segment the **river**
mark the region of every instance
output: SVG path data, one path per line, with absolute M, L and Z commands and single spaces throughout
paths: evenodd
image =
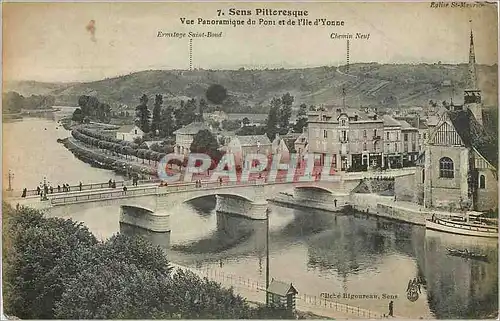
M 389 300 L 381 298 L 385 294 L 394 297 L 394 315 L 411 318 L 476 318 L 491 314 L 498 310 L 498 243 L 426 231 L 422 227 L 379 219 L 359 213 L 352 215 L 337 215 L 322 211 L 293 209 L 270 205 L 270 276 L 284 281 L 293 282 L 299 293 L 318 296 L 322 293 L 337 294 L 374 294 L 379 299 L 340 299 L 341 302 L 386 314 Z M 67 217 L 84 222 L 97 237 L 104 239 L 120 231 L 129 234 L 142 234 L 167 250 L 170 261 L 194 267 L 205 267 L 260 280 L 265 277 L 265 222 L 251 220 L 215 212 L 215 198 L 204 197 L 171 209 L 171 233 L 149 233 L 119 224 L 119 206 L 98 207 L 71 213 Z M 55 139 L 70 135 L 55 120 L 27 118 L 22 121 L 4 124 L 4 156 L 9 168 L 15 172 L 14 187 L 37 185 L 44 174 L 52 182 L 97 182 L 120 178 L 112 172 L 93 168 L 79 161 Z M 488 255 L 488 262 L 467 259 L 446 255 L 449 247 L 480 251 Z M 409 301 L 406 296 L 408 281 L 418 276 L 424 281 L 419 298 L 414 302 Z

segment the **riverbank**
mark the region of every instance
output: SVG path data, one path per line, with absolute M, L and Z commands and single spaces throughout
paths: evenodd
M 379 319 L 383 317 L 382 313 L 377 312 L 337 302 L 300 292 L 296 298 L 296 304 L 297 314 L 300 319 L 305 317 L 319 319 Z M 219 283 L 225 287 L 232 287 L 236 293 L 242 296 L 248 301 L 258 305 L 265 304 L 265 280 L 256 280 L 231 274 L 225 273 L 220 269 L 198 269 L 184 266 L 170 262 L 169 264 L 175 268 L 179 268 L 184 270 L 188 270 L 203 278 Z
M 157 173 L 155 167 L 153 167 L 133 161 L 126 160 L 112 155 L 106 155 L 94 149 L 89 148 L 70 137 L 65 139 L 61 140 L 62 144 L 79 159 L 84 162 L 89 164 L 94 167 L 110 170 L 112 170 L 119 174 L 127 174 L 130 176 L 134 174 L 138 175 L 141 178 L 146 179 L 152 177 L 156 177 Z

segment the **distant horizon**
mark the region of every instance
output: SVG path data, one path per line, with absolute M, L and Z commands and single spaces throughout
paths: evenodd
M 341 65 L 322 65 L 298 67 L 271 67 L 271 66 L 263 68 L 246 66 L 231 68 L 233 67 L 223 68 L 206 68 L 180 69 L 176 68 L 166 69 L 143 69 L 108 77 L 89 80 L 79 80 L 57 81 L 50 81 L 31 79 L 4 79 L 4 82 L 32 82 L 48 84 L 70 84 L 79 83 L 79 84 L 96 82 L 105 80 L 114 79 L 148 71 L 183 72 L 208 71 L 254 71 L 277 70 L 292 70 L 311 69 L 328 67 L 326 68 L 341 68 L 346 66 L 346 64 Z M 358 62 L 350 63 L 349 65 L 375 64 L 382 65 L 445 65 L 454 66 L 467 65 L 468 62 L 453 63 L 449 62 L 406 62 L 384 63 L 375 62 Z M 476 63 L 476 66 L 483 66 L 492 67 L 498 65 L 498 63 L 490 64 L 486 64 Z

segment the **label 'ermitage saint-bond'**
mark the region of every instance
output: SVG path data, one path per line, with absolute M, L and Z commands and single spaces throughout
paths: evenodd
M 3 100 L 2 317 L 12 319 L 413 319 L 497 319 L 498 311 L 498 4 L 487 2 L 84 2 L 3 2 Z

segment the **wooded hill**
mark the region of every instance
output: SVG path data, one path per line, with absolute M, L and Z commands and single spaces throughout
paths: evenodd
M 94 95 L 113 106 L 124 104 L 132 108 L 137 105 L 142 94 L 150 96 L 160 93 L 165 94 L 165 102 L 191 97 L 202 97 L 210 84 L 220 84 L 227 88 L 229 96 L 223 107 L 225 111 L 235 112 L 250 108 L 254 110 L 267 109 L 271 98 L 288 92 L 295 97 L 294 109 L 302 103 L 319 105 L 321 104 L 340 105 L 342 100 L 342 88 L 345 88 L 347 104 L 353 106 L 386 106 L 395 108 L 409 106 L 427 106 L 430 99 L 437 102 L 449 101 L 452 94 L 456 103 L 461 103 L 467 68 L 466 64 L 455 65 L 441 64 L 394 64 L 361 63 L 350 65 L 348 74 L 345 67 L 320 67 L 299 69 L 245 70 L 150 70 L 93 82 L 63 84 L 59 83 L 55 84 L 30 81 L 6 82 L 3 91 L 16 91 L 23 95 L 40 94 L 55 95 L 58 104 L 76 105 L 80 95 Z M 485 106 L 497 106 L 497 66 L 477 65 L 479 85 L 483 92 Z

